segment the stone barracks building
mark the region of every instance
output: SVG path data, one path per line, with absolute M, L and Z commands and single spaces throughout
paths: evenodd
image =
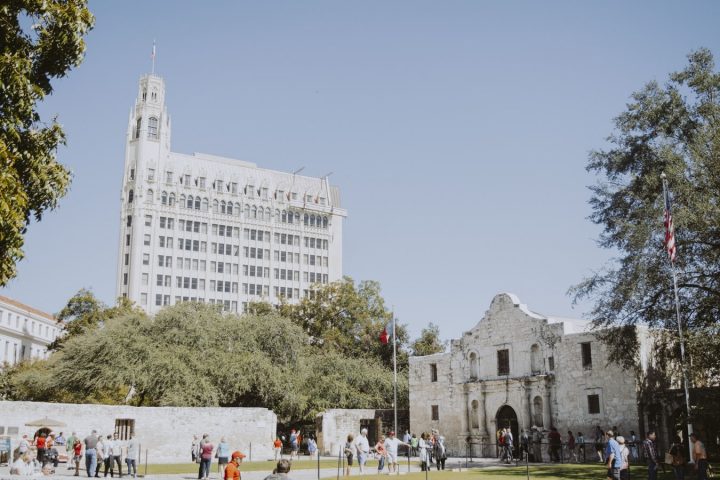
M 608 362 L 607 348 L 588 329 L 588 323 L 578 320 L 547 317 L 531 311 L 513 294 L 503 293 L 495 297 L 485 315 L 476 326 L 451 343 L 450 352 L 410 358 L 410 430 L 415 433 L 437 429 L 445 436 L 448 447 L 454 452 L 464 455 L 468 439 L 475 455 L 494 453 L 494 449 L 481 448 L 481 444 L 494 443 L 497 429 L 510 426 L 517 441 L 520 429 L 536 426 L 547 430 L 552 426 L 557 427 L 565 440 L 567 430 L 584 433 L 587 441 L 591 441 L 593 426 L 600 425 L 604 430 L 616 425 L 621 433 L 640 432 L 636 375 Z M 646 342 L 641 342 L 641 351 L 647 351 Z

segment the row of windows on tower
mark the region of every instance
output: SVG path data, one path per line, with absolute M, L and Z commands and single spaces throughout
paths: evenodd
M 306 226 L 328 229 L 328 217 L 324 216 L 304 213 L 301 217 L 300 212 L 275 209 L 275 218 L 277 223 L 298 224 L 302 223 Z M 209 199 L 191 195 L 187 196 L 183 194 L 179 196 L 179 207 L 207 212 L 211 209 Z M 212 212 L 216 214 L 222 214 L 240 216 L 242 212 L 240 203 L 212 200 Z M 245 218 L 257 220 L 270 221 L 272 217 L 272 209 L 265 207 L 245 204 Z M 161 195 L 161 205 L 176 206 L 176 194 L 163 191 Z M 147 189 L 146 203 L 150 204 L 154 203 L 154 193 L 152 189 Z M 128 193 L 128 203 L 132 203 L 134 199 L 134 190 L 130 189 Z

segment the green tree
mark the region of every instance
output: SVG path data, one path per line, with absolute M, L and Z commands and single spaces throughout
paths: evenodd
M 0 5 L 0 136 L 0 287 L 16 275 L 16 262 L 23 258 L 23 237 L 32 216 L 38 222 L 46 210 L 54 208 L 59 200 L 67 191 L 70 181 L 70 174 L 55 158 L 57 147 L 66 142 L 62 127 L 53 119 L 50 123 L 41 121 L 35 105 L 52 92 L 51 80 L 65 76 L 72 67 L 81 64 L 85 47 L 83 37 L 92 27 L 94 20 L 84 0 L 8 0 Z
M 412 353 L 412 355 L 417 356 L 429 355 L 444 352 L 448 341 L 441 341 L 439 327 L 431 322 L 427 327 L 422 329 L 420 337 L 413 341 L 410 346 Z
M 85 289 L 81 289 L 74 295 L 57 315 L 57 321 L 63 323 L 63 332 L 47 347 L 51 351 L 61 349 L 64 343 L 75 336 L 95 328 L 103 322 L 107 320 L 128 312 L 136 308 L 126 297 L 120 297 L 116 306 L 108 307 L 96 298 L 92 291 Z M 142 312 L 138 307 L 137 309 L 138 314 Z
M 681 71 L 671 74 L 664 86 L 652 81 L 634 95 L 626 110 L 615 119 L 615 132 L 608 138 L 609 148 L 592 152 L 587 169 L 598 176 L 598 181 L 591 189 L 592 221 L 603 228 L 599 241 L 600 246 L 617 253 L 617 258 L 570 290 L 576 301 L 591 298 L 595 303 L 591 315 L 597 327 L 623 326 L 605 335 L 616 359 L 633 365 L 637 346 L 633 326 L 641 324 L 665 328 L 675 342 L 675 315 L 673 289 L 667 254 L 664 248 L 663 205 L 661 173 L 666 173 L 673 196 L 673 214 L 677 246 L 677 265 L 682 317 L 691 337 L 691 354 L 703 352 L 703 338 L 692 333 L 716 328 L 720 313 L 720 76 L 715 70 L 713 56 L 709 50 L 701 49 L 690 54 L 688 65 Z M 717 349 L 717 342 L 709 347 Z
M 337 351 L 348 357 L 360 358 L 379 359 L 385 367 L 392 368 L 392 346 L 382 344 L 379 339 L 385 327 L 391 335 L 392 312 L 387 309 L 381 293 L 380 284 L 375 281 L 362 281 L 357 284 L 348 276 L 342 280 L 315 287 L 312 291 L 312 295 L 296 304 L 282 304 L 279 310 L 281 315 L 290 319 L 304 330 L 309 336 L 312 344 Z M 407 353 L 405 349 L 409 338 L 406 327 L 396 322 L 398 364 L 401 369 L 407 367 Z
M 325 408 L 382 408 L 392 403 L 392 372 L 364 358 L 349 358 L 336 350 L 317 347 L 299 326 L 277 314 L 233 316 L 223 314 L 211 305 L 184 303 L 161 310 L 155 317 L 149 317 L 135 310 L 126 310 L 68 338 L 63 347 L 47 359 L 21 365 L 0 374 L 0 391 L 7 399 L 45 401 L 85 402 L 150 406 L 237 406 L 270 408 L 284 421 L 313 421 L 316 414 Z M 407 398 L 407 379 L 399 382 L 399 393 Z

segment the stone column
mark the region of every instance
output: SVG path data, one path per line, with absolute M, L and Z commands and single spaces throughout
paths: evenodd
M 549 429 L 552 425 L 553 427 L 552 418 L 551 389 L 550 382 L 546 380 L 545 386 L 543 412 L 543 416 L 544 428 Z
M 528 417 L 527 427 L 528 429 L 534 425 L 533 408 L 533 397 L 532 384 L 530 380 L 525 381 L 525 387 L 527 395 L 527 413 Z
M 480 405 L 478 411 L 480 415 L 479 424 L 479 432 L 480 436 L 484 438 L 488 436 L 487 423 L 486 400 L 486 391 L 484 383 L 481 388 Z
M 470 416 L 471 414 L 471 410 L 469 404 L 469 399 L 468 384 L 464 384 L 463 389 L 464 414 L 461 418 L 461 431 L 465 432 L 465 436 L 469 435 L 471 431 L 472 424 Z

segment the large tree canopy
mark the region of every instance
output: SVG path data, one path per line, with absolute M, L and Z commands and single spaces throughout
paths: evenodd
M 595 301 L 592 317 L 597 327 L 645 325 L 664 328 L 668 334 L 676 331 L 673 287 L 668 257 L 664 248 L 663 203 L 661 172 L 666 173 L 672 196 L 677 249 L 678 282 L 683 320 L 691 335 L 690 348 L 697 348 L 700 337 L 692 332 L 712 331 L 716 333 L 720 311 L 720 76 L 716 71 L 711 52 L 703 48 L 690 54 L 687 68 L 672 74 L 664 85 L 652 81 L 634 95 L 626 110 L 615 119 L 615 132 L 608 138 L 609 148 L 592 152 L 587 168 L 599 178 L 591 189 L 592 221 L 604 228 L 598 243 L 603 247 L 617 253 L 617 258 L 570 290 L 577 301 L 588 297 Z M 634 335 L 617 335 L 618 332 L 633 332 L 632 328 L 613 330 L 614 358 L 618 360 L 632 359 L 635 347 Z
M 86 0 L 6 0 L 0 6 L 0 287 L 16 275 L 16 264 L 23 256 L 23 237 L 32 216 L 39 221 L 44 211 L 54 208 L 67 190 L 70 182 L 70 173 L 54 158 L 57 147 L 65 142 L 63 130 L 56 120 L 42 122 L 35 105 L 52 92 L 51 80 L 65 76 L 69 69 L 80 64 L 85 48 L 83 37 L 91 28 L 94 20 L 86 5 Z

